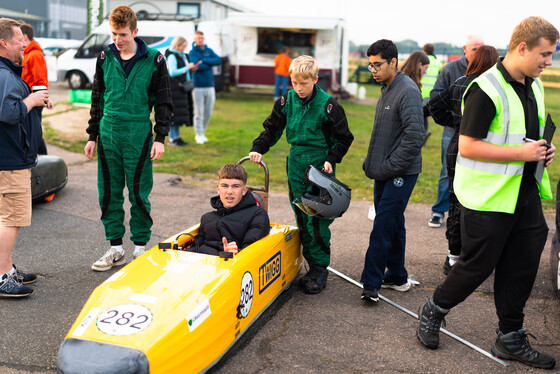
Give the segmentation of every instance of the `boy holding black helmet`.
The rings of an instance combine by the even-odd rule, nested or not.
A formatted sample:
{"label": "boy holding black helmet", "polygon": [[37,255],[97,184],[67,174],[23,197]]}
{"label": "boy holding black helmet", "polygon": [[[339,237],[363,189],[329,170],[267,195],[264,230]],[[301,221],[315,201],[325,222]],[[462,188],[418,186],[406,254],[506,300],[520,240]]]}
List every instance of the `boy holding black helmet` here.
{"label": "boy holding black helmet", "polygon": [[280,138],[286,128],[286,139],[291,146],[287,164],[290,203],[294,212],[303,248],[303,254],[309,265],[309,272],[299,280],[299,284],[307,294],[318,294],[325,288],[328,274],[327,268],[330,263],[330,239],[331,235],[329,226],[334,220],[305,215],[293,202],[301,202],[301,196],[311,188],[305,182],[305,173],[308,167],[312,165],[334,175],[336,163],[340,163],[353,141],[353,136],[349,129],[344,109],[333,97],[317,86],[319,68],[317,63],[311,56],[300,56],[292,61],[289,70],[293,89],[278,98],[275,103],[271,114],[263,123],[264,130],[254,141],[249,155],[252,162],[260,163],[262,157]]}

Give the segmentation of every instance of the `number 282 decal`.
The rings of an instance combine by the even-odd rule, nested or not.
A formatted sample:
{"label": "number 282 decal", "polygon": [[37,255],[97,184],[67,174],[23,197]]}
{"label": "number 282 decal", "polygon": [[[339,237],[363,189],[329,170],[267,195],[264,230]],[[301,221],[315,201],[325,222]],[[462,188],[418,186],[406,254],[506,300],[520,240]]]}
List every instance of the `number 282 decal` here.
{"label": "number 282 decal", "polygon": [[121,336],[130,335],[140,332],[150,325],[153,317],[151,312],[147,307],[136,304],[121,304],[107,310],[100,314],[96,322],[97,328],[105,334]]}

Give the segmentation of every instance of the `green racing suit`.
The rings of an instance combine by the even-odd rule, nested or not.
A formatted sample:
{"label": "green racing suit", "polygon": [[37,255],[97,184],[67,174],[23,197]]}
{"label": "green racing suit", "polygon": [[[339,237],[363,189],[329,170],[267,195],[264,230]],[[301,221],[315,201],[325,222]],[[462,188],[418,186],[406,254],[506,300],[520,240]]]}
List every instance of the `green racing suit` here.
{"label": "green racing suit", "polygon": [[123,190],[126,183],[129,194],[131,239],[135,244],[143,245],[150,241],[152,222],[150,214],[151,206],[148,198],[153,185],[152,166],[150,155],[153,142],[152,126],[150,118],[151,110],[155,107],[155,141],[163,142],[169,131],[169,124],[173,108],[165,59],[156,49],[150,48],[140,39],[136,37],[137,51],[133,58],[123,63],[114,43],[98,57],[95,77],[92,89],[92,103],[88,128],[89,140],[98,141],[98,182],[99,202],[102,213],[101,219],[104,226],[106,239],[117,244],[121,241],[125,233],[123,204],[124,200]]}
{"label": "green racing suit", "polygon": [[344,109],[334,98],[316,85],[310,99],[302,100],[293,89],[280,97],[275,103],[271,114],[263,123],[264,130],[254,141],[251,151],[265,154],[281,137],[285,129],[287,141],[291,146],[287,161],[287,171],[290,203],[294,212],[296,221],[300,234],[304,256],[310,265],[315,265],[326,267],[330,265],[330,241],[331,235],[329,227],[333,219],[322,219],[304,214],[293,202],[301,200],[301,196],[312,188],[305,183],[305,171],[311,165],[323,170],[325,161],[331,162],[334,174],[335,164],[340,162],[348,150],[353,140],[353,136],[349,129]]}

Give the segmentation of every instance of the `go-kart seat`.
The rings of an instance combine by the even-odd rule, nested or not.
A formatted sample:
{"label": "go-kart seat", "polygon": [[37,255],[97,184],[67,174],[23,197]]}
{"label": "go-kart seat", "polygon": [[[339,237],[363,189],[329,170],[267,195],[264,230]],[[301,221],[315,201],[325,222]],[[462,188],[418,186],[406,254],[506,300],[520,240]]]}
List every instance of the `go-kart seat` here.
{"label": "go-kart seat", "polygon": [[249,191],[252,193],[256,200],[258,205],[266,210],[265,203],[263,198],[264,197],[260,195],[259,192],[252,190]]}

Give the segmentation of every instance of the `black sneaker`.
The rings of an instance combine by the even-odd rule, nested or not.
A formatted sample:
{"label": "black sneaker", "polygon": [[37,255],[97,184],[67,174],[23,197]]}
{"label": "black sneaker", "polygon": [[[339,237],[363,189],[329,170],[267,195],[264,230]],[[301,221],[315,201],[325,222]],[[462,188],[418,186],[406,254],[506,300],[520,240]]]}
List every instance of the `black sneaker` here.
{"label": "black sneaker", "polygon": [[497,330],[498,336],[494,345],[491,350],[492,354],[500,359],[515,360],[527,365],[538,368],[551,369],[555,366],[556,360],[551,356],[537,351],[532,348],[528,341],[528,336],[535,338],[532,334],[526,332],[525,328],[520,330],[511,332],[507,334],[503,334],[501,331]]}
{"label": "black sneaker", "polygon": [[309,278],[303,287],[304,292],[307,294],[317,294],[321,292],[326,286],[328,275],[328,270],[322,266],[313,265],[311,270],[309,274]]}
{"label": "black sneaker", "polygon": [[182,138],[178,138],[174,140],[175,145],[179,146],[183,146],[187,145],[187,141],[186,143]]}
{"label": "black sneaker", "polygon": [[444,318],[448,312],[436,305],[430,297],[430,300],[421,306],[418,313],[419,323],[417,330],[417,337],[423,345],[430,349],[437,349],[439,345],[439,333],[442,322],[445,327],[445,320]]}
{"label": "black sneaker", "polygon": [[443,265],[443,271],[445,275],[448,275],[452,267],[452,264],[451,266],[449,256],[446,256],[446,259]]}
{"label": "black sneaker", "polygon": [[432,213],[431,219],[429,220],[428,225],[429,227],[438,228],[442,226],[443,219],[444,217],[436,213]]}
{"label": "black sneaker", "polygon": [[18,281],[16,274],[5,274],[0,277],[0,297],[10,297],[12,298],[25,297],[29,295],[33,292],[33,289],[29,288]]}
{"label": "black sneaker", "polygon": [[366,301],[369,302],[378,302],[379,298],[378,291],[376,288],[369,286],[365,283],[363,286],[363,291],[361,297],[361,299]]}
{"label": "black sneaker", "polygon": [[33,283],[37,280],[37,276],[35,274],[31,273],[26,273],[17,268],[14,264],[13,266],[15,269],[16,273],[16,277],[20,283],[25,284],[29,284]]}
{"label": "black sneaker", "polygon": [[168,145],[173,146],[184,146],[188,143],[179,138],[175,138],[177,139],[170,140],[168,143]]}

